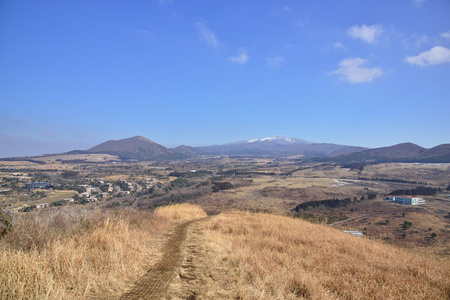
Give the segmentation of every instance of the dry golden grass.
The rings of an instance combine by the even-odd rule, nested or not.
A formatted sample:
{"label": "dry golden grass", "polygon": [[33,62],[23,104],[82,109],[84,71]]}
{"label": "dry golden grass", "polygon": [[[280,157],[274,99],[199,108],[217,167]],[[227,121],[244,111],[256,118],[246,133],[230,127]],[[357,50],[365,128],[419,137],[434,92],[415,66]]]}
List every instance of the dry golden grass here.
{"label": "dry golden grass", "polygon": [[206,237],[210,246],[221,260],[230,263],[230,276],[236,278],[233,288],[236,292],[235,299],[448,299],[450,292],[450,265],[448,261],[439,261],[427,258],[387,245],[371,240],[346,235],[336,229],[299,220],[279,216],[238,212],[227,212],[205,222]]}
{"label": "dry golden grass", "polygon": [[27,161],[0,161],[0,165],[9,166],[34,166],[38,164],[36,163],[35,163]]}
{"label": "dry golden grass", "polygon": [[171,221],[186,220],[206,217],[207,215],[203,209],[200,206],[186,203],[177,204],[166,206],[158,207],[155,211],[155,215],[158,217],[167,219]]}
{"label": "dry golden grass", "polygon": [[126,180],[128,177],[128,175],[113,175],[109,176],[105,176],[104,179],[106,181],[111,181]]}
{"label": "dry golden grass", "polygon": [[139,211],[123,211],[113,214],[96,211],[67,209],[57,211],[49,210],[22,215],[16,223],[13,233],[0,240],[0,299],[110,299],[124,292],[136,278],[144,273],[143,264],[148,263],[156,254],[161,243],[156,237],[156,233],[164,231],[168,226],[166,220],[155,218],[152,213]]}

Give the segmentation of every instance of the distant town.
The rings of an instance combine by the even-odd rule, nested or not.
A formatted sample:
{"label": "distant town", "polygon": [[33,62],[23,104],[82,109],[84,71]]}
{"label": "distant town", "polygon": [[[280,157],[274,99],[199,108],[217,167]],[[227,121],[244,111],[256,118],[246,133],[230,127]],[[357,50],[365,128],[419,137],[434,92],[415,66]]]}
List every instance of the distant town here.
{"label": "distant town", "polygon": [[[137,180],[129,180],[120,179],[113,181],[107,181],[102,178],[77,178],[75,184],[72,180],[62,179],[54,181],[39,181],[22,183],[25,181],[34,178],[25,173],[12,172],[7,175],[3,173],[3,187],[9,186],[0,190],[0,194],[7,196],[13,194],[19,195],[24,201],[18,205],[10,204],[3,207],[9,212],[27,212],[32,210],[71,204],[84,204],[92,202],[106,201],[110,201],[115,198],[127,196],[144,191],[154,191],[164,186],[156,177],[148,177]],[[52,193],[56,194],[55,201],[42,202],[42,199],[47,200],[52,200]],[[59,199],[61,195],[71,195],[70,197],[66,197]]]}

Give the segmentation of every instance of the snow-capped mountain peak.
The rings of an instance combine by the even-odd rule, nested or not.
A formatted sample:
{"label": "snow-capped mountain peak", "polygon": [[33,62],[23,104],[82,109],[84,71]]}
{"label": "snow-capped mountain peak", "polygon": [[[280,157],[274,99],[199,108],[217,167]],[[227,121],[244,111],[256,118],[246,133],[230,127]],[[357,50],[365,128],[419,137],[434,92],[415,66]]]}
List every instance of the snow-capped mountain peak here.
{"label": "snow-capped mountain peak", "polygon": [[257,143],[268,142],[276,144],[311,144],[310,142],[296,138],[285,137],[280,135],[276,135],[278,136],[271,137],[267,137],[260,139],[254,139],[246,141],[249,143]]}

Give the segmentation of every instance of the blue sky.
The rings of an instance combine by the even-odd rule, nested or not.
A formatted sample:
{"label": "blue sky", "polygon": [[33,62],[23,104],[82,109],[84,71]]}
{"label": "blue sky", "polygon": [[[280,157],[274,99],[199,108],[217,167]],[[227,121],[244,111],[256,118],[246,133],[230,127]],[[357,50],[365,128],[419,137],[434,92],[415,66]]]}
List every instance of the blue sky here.
{"label": "blue sky", "polygon": [[411,141],[427,148],[450,141],[450,0],[397,0],[240,1],[172,0],[100,1],[2,0],[0,6],[0,157],[42,154],[89,148],[103,141],[141,135],[170,148],[182,144],[196,146],[217,144],[276,135],[295,137],[311,141],[375,147]]}

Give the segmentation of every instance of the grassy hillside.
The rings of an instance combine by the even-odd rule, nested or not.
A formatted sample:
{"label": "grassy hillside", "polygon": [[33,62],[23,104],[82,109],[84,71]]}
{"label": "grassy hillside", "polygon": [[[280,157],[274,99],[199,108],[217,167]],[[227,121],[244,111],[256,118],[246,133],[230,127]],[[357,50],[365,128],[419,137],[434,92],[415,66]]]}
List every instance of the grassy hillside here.
{"label": "grassy hillside", "polygon": [[[332,228],[303,221],[279,216],[238,212],[226,212],[208,221],[205,225],[207,240],[219,263],[228,262],[231,279],[236,299],[423,299],[447,299],[450,294],[450,261],[440,261],[423,257],[392,246],[364,238],[350,236]],[[223,290],[219,280],[208,289]]]}
{"label": "grassy hillside", "polygon": [[182,289],[189,289],[189,294],[201,299],[448,299],[450,292],[450,261],[446,258],[429,258],[373,240],[343,234],[340,230],[287,217],[273,215],[242,212],[227,212],[205,219],[206,214],[199,206],[187,204],[181,204],[157,208],[154,212],[130,210],[107,212],[94,209],[75,209],[71,207],[33,212],[15,216],[13,230],[0,238],[0,299],[113,299],[124,293],[153,265],[163,256],[162,249],[176,223],[182,225],[187,220],[202,218],[202,222],[193,223],[181,253],[185,253],[185,260],[174,274],[175,285],[169,289],[169,298],[187,294]]}

